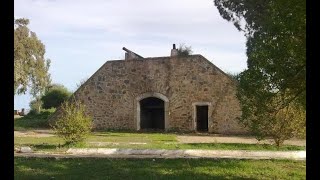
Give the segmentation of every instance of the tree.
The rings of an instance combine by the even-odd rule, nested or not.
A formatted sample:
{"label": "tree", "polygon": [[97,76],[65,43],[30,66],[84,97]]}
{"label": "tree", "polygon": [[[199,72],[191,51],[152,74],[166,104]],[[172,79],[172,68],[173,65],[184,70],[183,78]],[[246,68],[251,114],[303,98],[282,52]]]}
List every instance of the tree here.
{"label": "tree", "polygon": [[239,73],[226,72],[226,73],[229,77],[235,81],[239,81],[238,80]]}
{"label": "tree", "polygon": [[29,23],[29,19],[15,19],[14,24],[14,94],[18,94],[25,93],[28,87],[31,87],[31,93],[36,100],[38,100],[44,92],[46,87],[50,82],[50,75],[48,71],[50,66],[50,60],[44,58],[45,52],[45,47],[43,43],[39,40],[34,32],[30,31],[27,26]]}
{"label": "tree", "polygon": [[[241,122],[248,126],[257,137],[261,139],[267,136],[272,136],[279,145],[287,138],[292,137],[284,134],[298,134],[297,130],[305,128],[305,117],[301,119],[301,114],[305,114],[306,101],[306,35],[305,31],[306,27],[306,2],[297,0],[290,1],[280,0],[213,0],[223,18],[234,23],[237,29],[245,33],[247,40],[246,44],[247,48],[247,61],[248,69],[238,75],[238,79],[239,83],[237,95],[240,101],[242,108],[242,112]],[[274,129],[281,129],[282,132],[291,132],[278,135]],[[290,118],[283,118],[284,114],[290,114]],[[289,119],[297,119],[297,121],[292,121]],[[275,137],[280,135],[284,137]],[[268,124],[274,127],[267,126]]]}
{"label": "tree", "polygon": [[[245,33],[247,41],[248,71],[257,72],[253,78],[260,78],[266,81],[264,86],[271,86],[280,91],[285,91],[288,89],[298,102],[305,107],[305,94],[306,87],[305,85],[306,75],[306,6],[305,1],[295,0],[289,2],[284,0],[213,0],[223,18],[234,23],[237,28]],[[252,79],[254,82],[256,79]]]}
{"label": "tree", "polygon": [[187,46],[184,44],[180,44],[178,50],[177,48],[178,54],[178,56],[184,57],[185,56],[191,55],[192,53],[192,51],[191,46]]}
{"label": "tree", "polygon": [[35,99],[31,101],[30,101],[29,105],[30,109],[30,113],[33,114],[33,113],[38,114],[40,113],[39,108],[40,107],[41,109],[42,105],[42,101],[40,99],[40,101]]}
{"label": "tree", "polygon": [[41,99],[43,103],[43,108],[48,109],[53,108],[57,108],[65,101],[70,97],[72,93],[64,86],[59,84],[52,84],[48,89],[46,93],[43,95]]}
{"label": "tree", "polygon": [[305,111],[304,107],[296,101],[292,101],[288,104],[284,104],[292,98],[291,96],[284,93],[277,93],[265,91],[260,91],[249,87],[256,86],[260,83],[254,84],[250,82],[245,80],[245,75],[241,76],[240,74],[237,79],[241,79],[239,85],[237,96],[240,100],[242,111],[242,117],[240,118],[240,122],[249,128],[259,141],[267,137],[271,137],[274,141],[277,146],[278,147],[283,144],[284,140],[289,139],[293,137],[304,137],[305,135],[306,120]]}
{"label": "tree", "polygon": [[50,76],[48,72],[50,64],[50,62],[49,60],[46,64],[44,60],[37,60],[37,62],[35,65],[34,71],[31,76],[31,89],[30,93],[34,98],[36,102],[35,105],[37,105],[37,108],[36,113],[40,113],[42,105],[41,98],[43,96],[47,89],[49,84],[50,84],[51,80],[50,81]]}

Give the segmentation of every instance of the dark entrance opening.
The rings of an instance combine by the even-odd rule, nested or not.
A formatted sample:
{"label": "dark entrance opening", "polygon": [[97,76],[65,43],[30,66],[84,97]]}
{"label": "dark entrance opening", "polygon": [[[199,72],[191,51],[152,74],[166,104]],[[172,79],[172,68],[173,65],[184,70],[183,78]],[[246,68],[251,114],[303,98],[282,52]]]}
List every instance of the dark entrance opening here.
{"label": "dark entrance opening", "polygon": [[159,129],[164,130],[165,123],[164,120],[164,101],[160,99],[153,97],[148,97],[150,98],[146,98],[140,101],[140,125],[141,129]]}
{"label": "dark entrance opening", "polygon": [[196,119],[197,127],[197,131],[207,132],[208,130],[208,106],[196,106]]}

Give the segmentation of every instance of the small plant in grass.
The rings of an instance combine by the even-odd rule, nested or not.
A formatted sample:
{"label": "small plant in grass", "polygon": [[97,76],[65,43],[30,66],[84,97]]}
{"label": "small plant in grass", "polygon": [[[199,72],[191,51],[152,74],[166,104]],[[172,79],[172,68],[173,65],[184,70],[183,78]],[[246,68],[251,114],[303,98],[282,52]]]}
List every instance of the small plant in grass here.
{"label": "small plant in grass", "polygon": [[92,118],[86,115],[85,110],[85,106],[80,102],[75,100],[72,102],[67,101],[63,103],[61,107],[62,115],[52,126],[55,132],[58,136],[62,138],[66,141],[66,145],[75,145],[83,142],[86,137],[90,134],[92,126]]}

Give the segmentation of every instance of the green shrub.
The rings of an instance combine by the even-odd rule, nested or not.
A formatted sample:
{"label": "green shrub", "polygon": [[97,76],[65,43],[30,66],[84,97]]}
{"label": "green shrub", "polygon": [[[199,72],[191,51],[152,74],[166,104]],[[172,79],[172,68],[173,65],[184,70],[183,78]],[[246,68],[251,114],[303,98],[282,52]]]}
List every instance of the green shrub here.
{"label": "green shrub", "polygon": [[42,107],[46,109],[53,108],[51,107],[57,108],[65,101],[70,97],[72,93],[65,87],[63,85],[55,84],[50,87],[50,89],[44,95],[41,99],[43,103]]}
{"label": "green shrub", "polygon": [[41,100],[37,100],[36,99],[32,100],[29,104],[31,114],[39,114],[41,112],[41,108],[43,103]]}
{"label": "green shrub", "polygon": [[184,44],[180,44],[179,48],[177,49],[178,51],[178,55],[179,57],[183,57],[191,55],[193,51],[192,52],[192,48],[191,46],[187,46],[183,43]]}
{"label": "green shrub", "polygon": [[76,144],[82,142],[90,133],[92,126],[92,118],[86,115],[85,112],[85,106],[81,103],[76,101],[72,102],[66,101],[61,105],[61,116],[52,126],[55,132],[58,136],[62,138],[66,141],[66,145],[71,144]]}

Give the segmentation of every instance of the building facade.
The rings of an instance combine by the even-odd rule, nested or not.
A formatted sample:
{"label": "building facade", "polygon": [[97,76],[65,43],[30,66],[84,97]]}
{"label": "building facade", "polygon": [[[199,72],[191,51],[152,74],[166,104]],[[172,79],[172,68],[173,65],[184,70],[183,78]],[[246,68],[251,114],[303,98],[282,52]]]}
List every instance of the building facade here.
{"label": "building facade", "polygon": [[181,131],[200,131],[225,134],[241,134],[247,131],[238,123],[237,118],[241,116],[241,111],[240,106],[235,94],[236,92],[235,82],[226,74],[201,55],[192,55],[180,57],[176,54],[174,46],[170,57],[159,57],[145,58],[134,56],[136,53],[126,54],[126,60],[108,61],[81,86],[74,94],[77,100],[81,101],[85,104],[87,113],[92,116],[95,129],[125,129],[136,130],[153,129]]}

